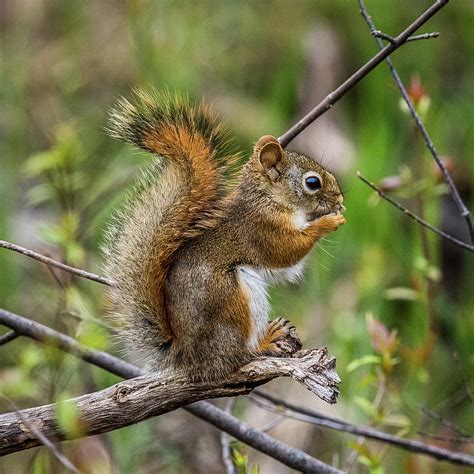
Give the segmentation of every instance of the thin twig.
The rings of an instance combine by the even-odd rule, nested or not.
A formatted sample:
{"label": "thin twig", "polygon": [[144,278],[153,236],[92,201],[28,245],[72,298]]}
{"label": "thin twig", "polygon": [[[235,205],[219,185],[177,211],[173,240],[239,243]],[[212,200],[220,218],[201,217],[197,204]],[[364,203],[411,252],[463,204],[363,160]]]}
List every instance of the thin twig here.
{"label": "thin twig", "polygon": [[465,373],[462,362],[459,358],[457,351],[453,351],[452,354],[454,361],[455,359],[455,364],[458,369],[461,380],[465,388],[466,393],[469,400],[471,404],[473,403],[473,399],[472,392],[467,379]]}
{"label": "thin twig", "polygon": [[78,276],[84,278],[103,284],[110,286],[113,286],[113,281],[107,278],[102,277],[86,271],[64,264],[55,260],[21,246],[2,240],[0,240],[0,248],[9,249],[37,260],[47,265],[52,266]]}
{"label": "thin twig", "polygon": [[[375,412],[379,412],[381,404],[383,400],[386,393],[387,387],[387,378],[382,370],[378,369],[378,373],[379,381],[376,394],[372,403],[372,407]],[[350,453],[347,459],[346,463],[344,467],[344,472],[349,473],[359,457],[360,451],[354,448],[353,448]],[[357,438],[356,443],[359,447],[363,447],[366,440],[365,436],[361,436]],[[372,428],[375,422],[373,419],[369,425]]]}
{"label": "thin twig", "polygon": [[[445,181],[448,185],[452,197],[456,204],[461,215],[465,220],[469,232],[471,243],[474,244],[474,228],[471,219],[469,210],[466,206],[461,197],[458,190],[437,151],[423,123],[418,114],[414,105],[411,100],[407,91],[403,84],[399,75],[388,55],[385,59],[391,73],[404,100],[407,105],[419,131],[424,139],[426,145],[442,173]],[[375,25],[371,17],[368,13],[362,0],[357,0],[359,5],[360,11],[371,31],[376,31]],[[386,49],[381,39],[376,37],[375,39],[381,50],[380,53]]]}
{"label": "thin twig", "polygon": [[[226,474],[236,474],[234,463],[232,458],[232,454],[230,444],[231,440],[229,435],[225,432],[221,432],[221,436],[220,439],[221,443],[222,459],[226,470]],[[226,401],[224,411],[230,415],[232,415],[232,411],[235,404],[236,398],[231,398]]]}
{"label": "thin twig", "polygon": [[[220,430],[225,431],[235,438],[292,468],[302,472],[340,473],[341,472],[298,449],[289,446],[265,433],[258,430],[228,414],[222,410],[208,402],[201,401],[182,408],[195,416],[208,422]],[[20,334],[42,343],[56,347],[119,376],[125,378],[134,378],[146,373],[140,368],[115,357],[105,352],[93,350],[82,345],[72,338],[39,323],[1,309],[0,310],[0,324],[10,327]]]}
{"label": "thin twig", "polygon": [[325,99],[300,120],[278,139],[282,146],[284,147],[306,128],[329,109],[351,89],[363,78],[387,57],[406,42],[409,37],[442,8],[447,4],[449,0],[438,0],[426,10],[400,34],[394,38],[393,42],[388,44],[363,66],[345,81],[336,89],[327,95]]}
{"label": "thin twig", "polygon": [[366,184],[376,192],[382,198],[403,212],[408,216],[420,224],[437,234],[457,245],[469,251],[474,252],[474,245],[471,245],[459,240],[451,235],[432,225],[409,210],[383,192],[380,188],[366,178],[359,172],[357,172],[358,178]]}
{"label": "thin twig", "polygon": [[[427,33],[411,36],[406,40],[407,43],[410,42],[435,38],[439,37],[439,32],[430,32],[432,33]],[[383,32],[379,30],[371,30],[371,34],[376,38],[380,38],[385,40],[391,43],[394,43],[395,39],[394,37]]]}
{"label": "thin twig", "polygon": [[420,430],[416,432],[421,436],[430,438],[438,440],[450,442],[455,443],[474,443],[474,437],[456,437],[440,435],[428,433]]}
{"label": "thin twig", "polygon": [[7,397],[1,394],[0,396],[5,399],[7,405],[14,411],[16,415],[27,428],[30,432],[34,434],[41,444],[45,446],[52,454],[65,468],[74,473],[80,474],[80,472],[74,464],[65,456],[61,453],[58,449],[41,431],[37,426],[21,413],[21,410]]}
{"label": "thin twig", "polygon": [[466,431],[437,413],[433,411],[422,405],[419,405],[418,408],[425,414],[434,420],[437,421],[452,431],[462,436],[468,438],[472,435]]}
{"label": "thin twig", "polygon": [[258,396],[260,404],[262,399],[270,403],[265,408],[283,416],[289,417],[318,426],[335,430],[358,436],[363,436],[370,439],[395,446],[399,448],[438,459],[461,464],[470,465],[474,465],[474,457],[464,453],[460,453],[429,445],[416,440],[407,439],[379,431],[372,428],[359,426],[318,412],[314,410],[296,405],[269,394],[266,392],[258,389],[251,392],[253,394],[246,396],[254,401]]}
{"label": "thin twig", "polygon": [[8,343],[8,342],[12,341],[18,337],[19,337],[19,333],[18,335],[15,331],[10,331],[5,334],[1,336],[0,337],[0,346],[1,346]]}

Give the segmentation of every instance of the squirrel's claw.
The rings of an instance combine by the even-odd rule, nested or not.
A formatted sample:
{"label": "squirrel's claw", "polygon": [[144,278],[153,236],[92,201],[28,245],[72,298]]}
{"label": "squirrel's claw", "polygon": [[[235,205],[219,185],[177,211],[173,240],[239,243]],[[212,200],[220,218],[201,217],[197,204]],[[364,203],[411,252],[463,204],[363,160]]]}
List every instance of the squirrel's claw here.
{"label": "squirrel's claw", "polygon": [[277,357],[286,357],[290,356],[301,349],[302,345],[300,338],[296,332],[296,328],[287,320],[280,317],[269,323],[266,338],[265,336],[266,342],[263,352],[266,355]]}

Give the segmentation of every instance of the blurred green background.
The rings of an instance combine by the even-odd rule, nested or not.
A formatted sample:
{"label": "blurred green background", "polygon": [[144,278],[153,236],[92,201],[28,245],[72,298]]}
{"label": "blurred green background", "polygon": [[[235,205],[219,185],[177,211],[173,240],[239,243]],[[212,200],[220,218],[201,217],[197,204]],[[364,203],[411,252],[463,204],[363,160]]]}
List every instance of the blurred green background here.
{"label": "blurred green background", "polygon": [[[100,247],[108,219],[148,157],[108,138],[103,131],[108,108],[118,95],[129,95],[133,86],[185,91],[193,98],[211,101],[247,153],[261,134],[281,135],[304,113],[378,51],[354,1],[159,1],[143,0],[86,2],[8,0],[0,2],[1,63],[0,98],[0,238],[29,247],[81,268],[101,273]],[[471,388],[474,377],[474,261],[472,255],[445,243],[381,200],[356,177],[356,169],[381,185],[407,206],[459,238],[467,238],[465,229],[411,120],[401,106],[399,94],[384,63],[288,147],[309,153],[338,175],[345,194],[347,224],[315,249],[301,285],[274,288],[271,295],[274,315],[284,315],[296,324],[306,346],[327,346],[336,357],[342,382],[339,404],[330,408],[293,383],[277,379],[266,388],[287,399],[357,423],[370,425],[455,450],[472,451],[472,444],[429,438],[426,433],[453,439],[462,435],[426,414],[429,408],[471,435],[474,422]],[[407,44],[393,55],[394,62],[416,102],[437,147],[444,157],[462,194],[472,209],[474,134],[474,3],[468,0],[448,3],[421,31],[440,31],[441,38]],[[109,434],[60,445],[65,454],[86,472],[159,473],[223,472],[218,433],[190,415],[177,412]],[[122,354],[104,315],[107,303],[102,286],[75,278],[8,251],[0,250],[0,306],[71,334],[90,346]],[[71,357],[20,338],[0,348],[0,391],[21,407],[36,406],[106,387],[118,379]],[[243,399],[238,401],[233,413],[262,428],[273,425],[268,432],[328,462],[354,472],[465,472],[469,470],[337,433],[277,418]],[[398,1],[366,0],[367,7],[378,28],[395,36],[431,3],[424,0]],[[0,459],[0,472],[61,472],[61,467],[43,447]],[[239,472],[286,473],[289,469],[239,444],[234,444]],[[73,412],[57,414],[66,429],[75,429]],[[0,411],[10,411],[2,401]]]}

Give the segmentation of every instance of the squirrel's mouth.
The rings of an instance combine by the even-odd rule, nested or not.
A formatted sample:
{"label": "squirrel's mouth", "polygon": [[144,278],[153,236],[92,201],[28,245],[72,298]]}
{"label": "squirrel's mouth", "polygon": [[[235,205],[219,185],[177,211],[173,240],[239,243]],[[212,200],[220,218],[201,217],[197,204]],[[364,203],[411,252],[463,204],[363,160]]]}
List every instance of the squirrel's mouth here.
{"label": "squirrel's mouth", "polygon": [[342,214],[346,210],[345,206],[342,205],[342,203],[336,203],[335,205],[331,207],[327,206],[321,206],[315,211],[307,214],[308,219],[308,223],[316,220],[320,218],[325,215],[332,214]]}

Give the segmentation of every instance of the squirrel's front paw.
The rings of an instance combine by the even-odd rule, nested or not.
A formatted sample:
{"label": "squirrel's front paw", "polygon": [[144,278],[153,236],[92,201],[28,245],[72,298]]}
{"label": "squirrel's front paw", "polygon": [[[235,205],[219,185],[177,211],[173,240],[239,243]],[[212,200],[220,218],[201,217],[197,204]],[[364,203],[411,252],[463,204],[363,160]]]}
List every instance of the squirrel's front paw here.
{"label": "squirrel's front paw", "polygon": [[262,352],[266,355],[280,357],[286,357],[290,356],[302,348],[302,342],[296,332],[296,328],[287,320],[283,318],[277,318],[269,323],[264,343],[262,345]]}
{"label": "squirrel's front paw", "polygon": [[340,213],[333,213],[322,216],[316,220],[314,224],[323,235],[334,231],[338,229],[342,225],[346,222],[344,216]]}

